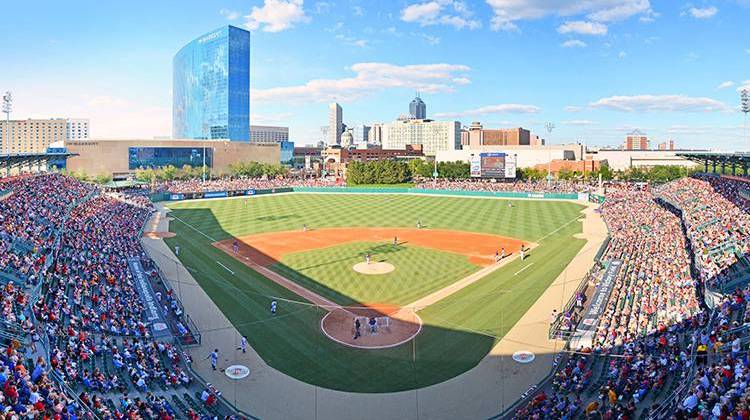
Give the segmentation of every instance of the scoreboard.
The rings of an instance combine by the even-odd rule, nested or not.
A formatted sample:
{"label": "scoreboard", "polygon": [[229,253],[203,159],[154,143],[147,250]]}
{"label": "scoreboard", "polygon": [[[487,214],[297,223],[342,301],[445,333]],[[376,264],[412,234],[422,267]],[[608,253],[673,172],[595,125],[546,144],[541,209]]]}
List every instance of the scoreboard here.
{"label": "scoreboard", "polygon": [[470,161],[470,168],[471,176],[477,178],[492,178],[513,179],[516,175],[516,156],[500,152],[487,152],[472,155]]}

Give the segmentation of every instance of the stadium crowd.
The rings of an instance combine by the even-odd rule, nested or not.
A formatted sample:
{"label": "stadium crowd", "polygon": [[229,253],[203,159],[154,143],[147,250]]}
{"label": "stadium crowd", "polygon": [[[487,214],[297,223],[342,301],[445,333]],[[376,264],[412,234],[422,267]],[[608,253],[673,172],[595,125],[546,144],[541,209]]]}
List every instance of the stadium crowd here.
{"label": "stadium crowd", "polygon": [[486,180],[446,180],[440,179],[436,181],[428,180],[415,184],[415,188],[424,189],[458,190],[469,191],[509,192],[556,193],[567,193],[592,192],[596,190],[597,186],[593,184],[582,182],[555,180],[549,183],[546,181],[518,180],[513,182],[493,182]]}
{"label": "stadium crowd", "polygon": [[[138,292],[128,263],[129,259],[151,263],[139,244],[139,233],[152,209],[151,203],[141,197],[103,195],[93,186],[58,175],[36,175],[3,179],[0,185],[0,232],[3,249],[0,270],[9,275],[1,279],[3,321],[0,326],[0,391],[0,413],[10,416],[15,414],[38,418],[86,418],[94,413],[102,418],[200,418],[219,415],[216,389],[207,387],[191,396],[189,391],[198,387],[186,366],[189,357],[169,341],[155,339],[143,314],[144,305]],[[21,284],[12,280],[33,277],[41,281],[41,291],[32,298],[28,288],[40,282]],[[177,306],[173,299],[160,299],[166,317]],[[182,389],[183,397],[165,391]],[[36,355],[36,363],[26,359],[30,353]]]}
{"label": "stadium crowd", "polygon": [[701,279],[711,287],[717,287],[736,278],[750,273],[750,263],[742,256],[750,252],[750,201],[740,196],[740,191],[750,189],[747,183],[721,177],[703,176],[676,180],[657,189],[656,195],[681,210],[688,236],[696,256],[696,263]]}

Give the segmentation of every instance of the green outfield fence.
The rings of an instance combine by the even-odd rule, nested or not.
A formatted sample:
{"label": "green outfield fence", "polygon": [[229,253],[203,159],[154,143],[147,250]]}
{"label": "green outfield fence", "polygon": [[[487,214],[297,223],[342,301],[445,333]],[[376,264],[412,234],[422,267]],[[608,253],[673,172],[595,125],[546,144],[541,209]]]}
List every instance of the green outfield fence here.
{"label": "green outfield fence", "polygon": [[[286,192],[321,193],[390,194],[421,194],[462,197],[522,198],[541,199],[574,200],[589,200],[588,193],[551,193],[517,192],[470,191],[410,188],[379,188],[337,187],[287,187],[283,188],[253,190],[252,194],[247,193],[248,190],[220,192],[227,194],[213,197],[214,198],[261,195]],[[210,198],[201,193],[172,194],[168,193],[156,193],[149,196],[152,202],[171,201],[178,201],[194,199]]]}

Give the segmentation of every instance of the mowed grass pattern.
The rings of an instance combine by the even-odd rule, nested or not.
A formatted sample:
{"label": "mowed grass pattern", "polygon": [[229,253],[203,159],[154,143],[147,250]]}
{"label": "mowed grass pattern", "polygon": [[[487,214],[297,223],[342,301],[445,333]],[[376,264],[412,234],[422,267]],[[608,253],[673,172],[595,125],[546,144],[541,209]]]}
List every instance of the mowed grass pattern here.
{"label": "mowed grass pattern", "polygon": [[[291,254],[284,257],[281,262],[271,267],[276,271],[303,286],[341,305],[355,305],[359,303],[383,303],[399,305],[405,305],[453,283],[479,269],[476,265],[471,264],[466,256],[422,248],[381,243],[349,243],[343,245]],[[353,270],[353,265],[364,261],[364,255],[369,252],[372,256],[372,261],[385,261],[395,266],[395,271],[380,275],[369,275],[358,273]]]}
{"label": "mowed grass pattern", "polygon": [[[300,230],[304,224],[311,228],[360,226],[365,227],[414,227],[419,219],[427,228],[438,228],[497,234],[531,241],[535,241],[579,215],[582,206],[569,202],[522,200],[507,200],[383,194],[317,194],[295,193],[272,196],[258,196],[254,198],[196,201],[169,203],[169,207],[175,210],[174,215],[216,240],[264,232]],[[204,211],[210,211],[213,217],[207,217]]]}
{"label": "mowed grass pattern", "polygon": [[[290,194],[274,196],[168,204],[177,220],[170,223],[170,230],[178,235],[165,240],[170,247],[181,246],[179,258],[239,332],[248,336],[252,347],[271,366],[302,381],[332,389],[357,392],[392,392],[418,388],[445,381],[474,367],[518,320],[564,268],[585,242],[572,236],[581,231],[581,206],[570,202],[516,200],[510,208],[507,200],[381,195]],[[308,304],[294,294],[259,275],[237,260],[211,245],[211,241],[261,232],[301,229],[302,223],[314,227],[359,226],[412,227],[418,218],[430,227],[500,234],[541,243],[524,262],[514,261],[481,280],[421,311],[425,326],[416,339],[399,347],[368,351],[345,347],[326,338],[318,328],[325,311]],[[268,312],[271,298],[280,299],[279,313],[274,317]]]}

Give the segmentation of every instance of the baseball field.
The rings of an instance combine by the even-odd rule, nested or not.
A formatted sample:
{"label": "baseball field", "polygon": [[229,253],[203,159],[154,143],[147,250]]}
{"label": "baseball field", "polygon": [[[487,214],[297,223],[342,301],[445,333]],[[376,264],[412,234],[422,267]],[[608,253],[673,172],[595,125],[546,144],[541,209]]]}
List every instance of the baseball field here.
{"label": "baseball field", "polygon": [[[535,200],[506,200],[386,194],[311,194],[295,193],[244,198],[168,203],[173,219],[168,226],[176,236],[164,239],[172,250],[179,246],[178,257],[237,330],[246,335],[252,348],[271,366],[299,380],[330,389],[355,392],[390,392],[420,388],[450,379],[474,367],[508,331],[573,258],[586,241],[573,237],[581,231],[582,206],[572,202]],[[354,318],[362,320],[362,335],[355,340]],[[371,332],[366,320],[377,318],[377,331]],[[270,312],[272,300],[277,302],[277,313]],[[526,259],[518,258],[521,247],[525,249]]]}

